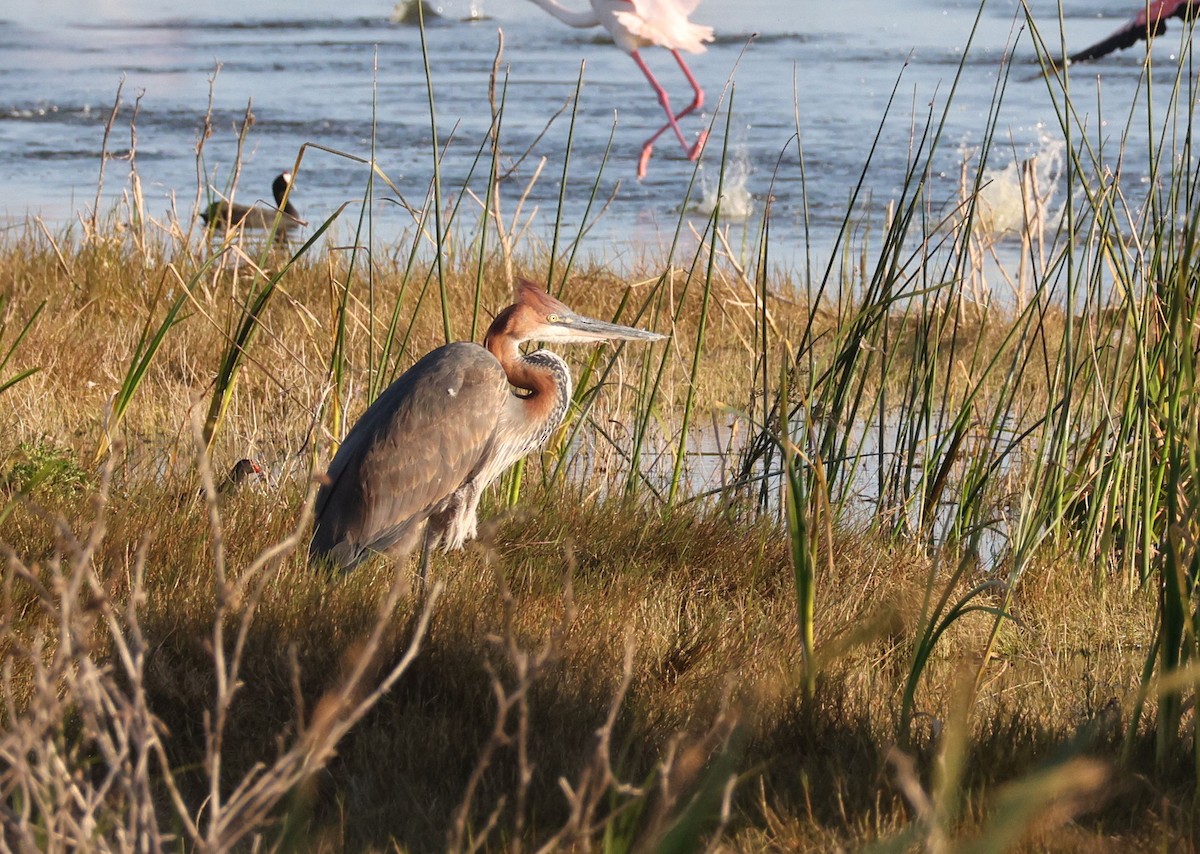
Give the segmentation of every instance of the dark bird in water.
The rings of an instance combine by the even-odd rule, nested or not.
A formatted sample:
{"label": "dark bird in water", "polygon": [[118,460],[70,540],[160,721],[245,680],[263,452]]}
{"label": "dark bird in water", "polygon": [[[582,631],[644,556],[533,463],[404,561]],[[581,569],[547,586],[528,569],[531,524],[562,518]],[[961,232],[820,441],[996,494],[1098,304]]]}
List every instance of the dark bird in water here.
{"label": "dark bird in water", "polygon": [[1139,40],[1155,37],[1165,31],[1167,19],[1174,17],[1190,19],[1200,11],[1200,0],[1155,0],[1142,6],[1127,23],[1103,40],[1067,57],[1065,62],[1059,59],[1052,64],[1061,67],[1068,64],[1095,60],[1115,51],[1131,47]]}
{"label": "dark bird in water", "polygon": [[610,340],[658,341],[666,336],[581,316],[528,280],[520,281],[514,303],[500,312],[489,328],[482,346],[468,342],[452,343],[431,351],[388,387],[352,427],[327,469],[327,478],[317,497],[310,559],[348,571],[377,552],[400,559],[421,545],[421,575],[424,577],[431,548],[457,549],[476,536],[477,508],[483,489],[516,462],[542,445],[565,416],[572,397],[572,381],[566,362],[545,348],[523,355],[517,345],[533,340],[551,343],[594,343]]}
{"label": "dark bird in water", "polygon": [[227,495],[233,493],[249,480],[263,476],[263,470],[259,463],[251,459],[243,458],[235,463],[217,486],[218,495]]}
{"label": "dark bird in water", "polygon": [[[241,458],[215,483],[218,501],[222,502],[240,490],[247,482],[264,476],[263,470],[259,463],[249,458]],[[175,502],[177,507],[182,507],[188,505],[197,500],[205,501],[205,491],[202,486],[193,491],[186,491],[176,497]]]}
{"label": "dark bird in water", "polygon": [[277,235],[285,235],[291,229],[305,224],[290,200],[284,201],[293,178],[291,172],[285,171],[275,178],[272,185],[272,192],[277,207],[261,205],[246,206],[221,200],[211,203],[206,210],[200,213],[200,219],[210,228],[231,228],[236,226],[263,231],[269,231],[280,212]]}

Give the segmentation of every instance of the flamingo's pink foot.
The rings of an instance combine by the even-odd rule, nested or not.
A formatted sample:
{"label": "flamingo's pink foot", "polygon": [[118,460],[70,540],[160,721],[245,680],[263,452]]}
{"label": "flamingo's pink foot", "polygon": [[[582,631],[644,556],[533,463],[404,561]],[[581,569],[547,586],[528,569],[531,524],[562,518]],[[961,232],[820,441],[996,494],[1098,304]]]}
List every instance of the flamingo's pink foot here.
{"label": "flamingo's pink foot", "polygon": [[648,164],[653,151],[653,142],[647,142],[643,148],[638,162],[637,175],[638,180],[642,180],[646,175],[648,168]]}
{"label": "flamingo's pink foot", "polygon": [[697,141],[688,154],[688,160],[693,161],[699,158],[703,151],[708,137],[708,130],[702,130]]}

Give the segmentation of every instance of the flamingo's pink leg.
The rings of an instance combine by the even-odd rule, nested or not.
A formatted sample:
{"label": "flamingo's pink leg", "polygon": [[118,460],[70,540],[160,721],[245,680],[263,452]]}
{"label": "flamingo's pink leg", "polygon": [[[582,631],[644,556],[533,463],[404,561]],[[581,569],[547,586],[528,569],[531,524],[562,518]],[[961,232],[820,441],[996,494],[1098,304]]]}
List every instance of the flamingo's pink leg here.
{"label": "flamingo's pink leg", "polygon": [[[702,107],[704,103],[704,91],[698,83],[678,51],[672,51],[683,72],[694,90],[694,97],[690,105],[673,117],[676,122],[687,115]],[[647,142],[653,143],[668,129],[673,126],[669,122],[661,127]],[[703,145],[698,142],[689,153],[689,159],[695,159],[703,149]],[[707,129],[702,133],[702,137],[707,137]]]}
{"label": "flamingo's pink leg", "polygon": [[631,52],[631,56],[648,80],[655,91],[659,101],[667,116],[668,122],[664,128],[669,127],[673,129],[682,146],[687,149],[687,143],[671,109],[669,97],[666,91],[659,83],[640,55],[639,51],[635,50]]}
{"label": "flamingo's pink leg", "polygon": [[689,106],[675,116],[676,120],[702,107],[704,103],[704,91],[695,78],[682,56],[677,49],[670,51],[674,56],[682,71],[694,91],[694,96],[693,100]]}
{"label": "flamingo's pink leg", "polygon": [[698,158],[703,150],[708,135],[707,130],[703,131],[694,145],[689,147],[677,120],[704,106],[704,92],[677,49],[671,51],[693,89],[694,95],[692,102],[678,114],[672,113],[668,94],[658,82],[637,51],[633,51],[631,55],[652,85],[667,116],[668,121],[645,142],[640,156],[637,175],[640,180],[645,176],[655,141],[668,129],[673,129],[689,161]]}

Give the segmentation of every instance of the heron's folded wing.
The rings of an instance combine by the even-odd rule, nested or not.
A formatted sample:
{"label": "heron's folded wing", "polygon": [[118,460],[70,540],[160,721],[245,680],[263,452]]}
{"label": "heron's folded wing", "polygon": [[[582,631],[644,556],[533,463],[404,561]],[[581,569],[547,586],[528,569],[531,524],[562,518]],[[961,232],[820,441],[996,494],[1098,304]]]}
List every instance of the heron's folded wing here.
{"label": "heron's folded wing", "polygon": [[509,386],[497,359],[480,346],[461,342],[432,351],[382,393],[350,431],[327,471],[329,482],[318,497],[317,524],[313,551],[319,553],[329,552],[337,543],[346,542],[357,552],[372,549],[384,550],[402,539],[408,529],[421,522],[472,475],[487,452]]}

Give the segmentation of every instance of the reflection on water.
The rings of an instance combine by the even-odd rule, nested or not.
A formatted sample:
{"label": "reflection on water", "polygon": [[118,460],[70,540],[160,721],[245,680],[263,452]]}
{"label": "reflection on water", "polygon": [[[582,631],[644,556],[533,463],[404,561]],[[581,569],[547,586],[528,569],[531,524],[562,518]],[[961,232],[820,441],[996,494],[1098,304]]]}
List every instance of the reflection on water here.
{"label": "reflection on water", "polygon": [[[816,423],[795,430],[792,437],[805,461],[819,461],[829,510],[840,528],[893,530],[929,544],[968,543],[984,573],[996,569],[1006,557],[1015,535],[1016,509],[1003,494],[984,502],[969,493],[973,479],[989,466],[991,481],[1004,484],[1025,474],[1023,469],[1032,462],[1023,453],[998,450],[1018,434],[1015,418],[1004,419],[993,433],[982,429],[956,455],[940,491],[931,486],[947,456],[948,431],[931,430],[928,436],[911,436],[915,421],[896,411],[879,418],[864,418],[848,424]],[[705,422],[690,430],[684,443],[680,493],[689,502],[699,501],[782,516],[786,489],[781,452],[775,439],[763,440],[741,412],[713,411]],[[567,456],[566,471],[575,484],[605,483],[608,494],[622,495],[630,477],[637,478],[637,491],[649,490],[662,500],[670,491],[681,436],[654,431],[645,441],[636,467],[622,455],[633,439],[624,425],[608,422],[595,432],[580,433]],[[819,451],[821,431],[836,431],[840,445],[837,454],[825,455]],[[982,520],[969,516],[982,505],[990,515]]]}

